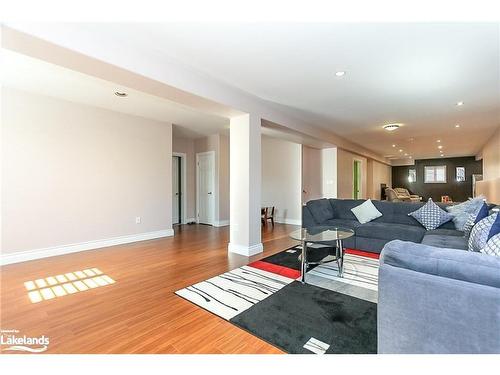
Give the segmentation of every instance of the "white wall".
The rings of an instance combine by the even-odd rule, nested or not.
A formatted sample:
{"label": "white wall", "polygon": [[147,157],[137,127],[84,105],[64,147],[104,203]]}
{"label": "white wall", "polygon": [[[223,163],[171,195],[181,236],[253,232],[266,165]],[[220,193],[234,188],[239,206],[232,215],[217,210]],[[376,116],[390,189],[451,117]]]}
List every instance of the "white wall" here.
{"label": "white wall", "polygon": [[500,178],[500,125],[497,130],[483,147],[481,151],[483,162],[483,180],[491,180]]}
{"label": "white wall", "polygon": [[477,182],[476,189],[476,194],[481,194],[487,197],[488,201],[493,203],[500,204],[500,126],[498,129],[483,147],[480,153],[482,155],[483,165],[483,181]]}
{"label": "white wall", "polygon": [[274,206],[276,210],[275,214],[277,222],[301,225],[301,182],[302,178],[301,163],[302,156],[301,145],[273,138],[262,136],[262,206]]}
{"label": "white wall", "polygon": [[361,161],[361,192],[360,197],[365,199],[368,197],[367,186],[367,159],[358,155],[342,149],[337,149],[337,192],[338,198],[345,199],[353,199],[353,164],[355,159]]}
{"label": "white wall", "polygon": [[381,200],[381,184],[384,183],[389,187],[393,186],[392,185],[392,167],[388,165],[378,162],[374,160],[368,159],[367,162],[367,198],[374,200]]}
{"label": "white wall", "polygon": [[[2,263],[101,246],[105,243],[93,241],[114,239],[114,243],[172,234],[171,195],[171,157],[172,153],[171,124],[163,123],[43,96],[35,95],[2,87]],[[141,224],[136,224],[135,217],[141,217]],[[63,247],[72,243],[80,246]]]}
{"label": "white wall", "polygon": [[327,148],[321,150],[322,162],[322,198],[337,198],[337,148]]}

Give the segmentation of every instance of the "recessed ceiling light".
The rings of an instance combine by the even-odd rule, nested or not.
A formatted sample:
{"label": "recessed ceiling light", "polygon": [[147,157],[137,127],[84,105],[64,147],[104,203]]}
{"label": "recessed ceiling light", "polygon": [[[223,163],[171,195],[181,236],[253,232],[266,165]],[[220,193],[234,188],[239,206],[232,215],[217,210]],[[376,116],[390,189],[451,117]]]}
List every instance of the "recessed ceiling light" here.
{"label": "recessed ceiling light", "polygon": [[464,104],[464,102],[462,101],[460,101],[456,103],[456,106],[463,106]]}
{"label": "recessed ceiling light", "polygon": [[383,126],[384,129],[388,131],[393,131],[398,129],[401,125],[402,124],[398,124],[394,123],[395,124],[388,124]]}
{"label": "recessed ceiling light", "polygon": [[399,152],[403,152],[403,150],[401,149],[399,149]]}
{"label": "recessed ceiling light", "polygon": [[442,141],[440,140],[438,140],[435,142],[439,143]]}
{"label": "recessed ceiling light", "polygon": [[460,126],[461,125],[457,124],[456,123],[455,128],[460,128]]}
{"label": "recessed ceiling light", "polygon": [[406,153],[403,155],[408,156],[408,154]]}
{"label": "recessed ceiling light", "polygon": [[347,73],[344,71],[338,71],[334,74],[338,77],[341,77],[345,75]]}
{"label": "recessed ceiling light", "polygon": [[127,97],[128,95],[127,93],[123,92],[116,91],[114,94],[119,97]]}
{"label": "recessed ceiling light", "polygon": [[442,149],[443,147],[444,146],[440,145],[439,144],[438,149]]}
{"label": "recessed ceiling light", "polygon": [[442,154],[439,156],[443,157],[446,155]]}
{"label": "recessed ceiling light", "polygon": [[397,146],[394,144],[391,146],[394,148]]}

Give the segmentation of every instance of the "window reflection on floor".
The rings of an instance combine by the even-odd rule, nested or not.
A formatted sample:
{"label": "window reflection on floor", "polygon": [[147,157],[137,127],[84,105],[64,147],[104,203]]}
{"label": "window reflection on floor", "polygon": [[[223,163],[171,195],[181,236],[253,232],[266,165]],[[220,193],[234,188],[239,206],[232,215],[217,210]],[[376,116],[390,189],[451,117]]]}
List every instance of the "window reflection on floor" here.
{"label": "window reflection on floor", "polygon": [[115,280],[110,277],[97,268],[91,268],[38,279],[31,281],[27,281],[23,284],[28,292],[28,296],[32,303],[36,303],[47,300],[96,288],[114,284]]}

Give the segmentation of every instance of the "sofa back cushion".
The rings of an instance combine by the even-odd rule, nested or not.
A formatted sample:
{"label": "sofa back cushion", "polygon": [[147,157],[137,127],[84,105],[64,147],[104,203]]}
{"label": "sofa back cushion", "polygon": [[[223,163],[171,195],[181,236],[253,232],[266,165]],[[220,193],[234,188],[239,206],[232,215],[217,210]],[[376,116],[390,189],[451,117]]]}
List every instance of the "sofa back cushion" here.
{"label": "sofa back cushion", "polygon": [[324,223],[328,220],[334,218],[334,211],[332,206],[329,200],[325,198],[321,199],[308,201],[306,205],[314,219],[318,224]]}
{"label": "sofa back cushion", "polygon": [[[381,201],[373,200],[372,202],[375,206],[383,215],[372,222],[391,223],[421,226],[419,222],[407,214],[423,206],[426,203],[420,202],[399,202]],[[352,212],[351,209],[365,202],[364,199],[357,200],[351,199],[329,199],[333,212],[333,219],[354,220],[358,221]],[[453,222],[449,222],[442,225],[440,228],[447,229],[455,229]],[[446,204],[437,203],[437,205],[444,209]],[[317,202],[315,201],[308,202],[308,208],[310,202]]]}
{"label": "sofa back cushion", "polygon": [[353,200],[355,199],[330,199],[331,206],[333,207],[334,217],[335,219],[352,220],[358,221],[357,219],[353,213],[352,213],[351,209],[365,202],[364,199]]}
{"label": "sofa back cushion", "polygon": [[455,249],[444,249],[417,243],[395,240],[386,244],[382,252],[380,263],[381,267],[386,264],[391,266],[442,277],[443,282],[447,278],[480,284],[500,288],[500,258],[473,252],[464,251]]}

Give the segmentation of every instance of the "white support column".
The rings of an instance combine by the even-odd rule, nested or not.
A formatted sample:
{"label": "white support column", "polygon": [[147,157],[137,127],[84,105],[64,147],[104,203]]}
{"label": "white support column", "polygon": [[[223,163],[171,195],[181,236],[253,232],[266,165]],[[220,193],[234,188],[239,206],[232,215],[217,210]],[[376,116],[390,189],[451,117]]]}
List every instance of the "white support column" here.
{"label": "white support column", "polygon": [[230,118],[230,241],[228,247],[229,252],[250,256],[262,252],[260,215],[261,203],[261,121],[260,117],[250,114]]}

